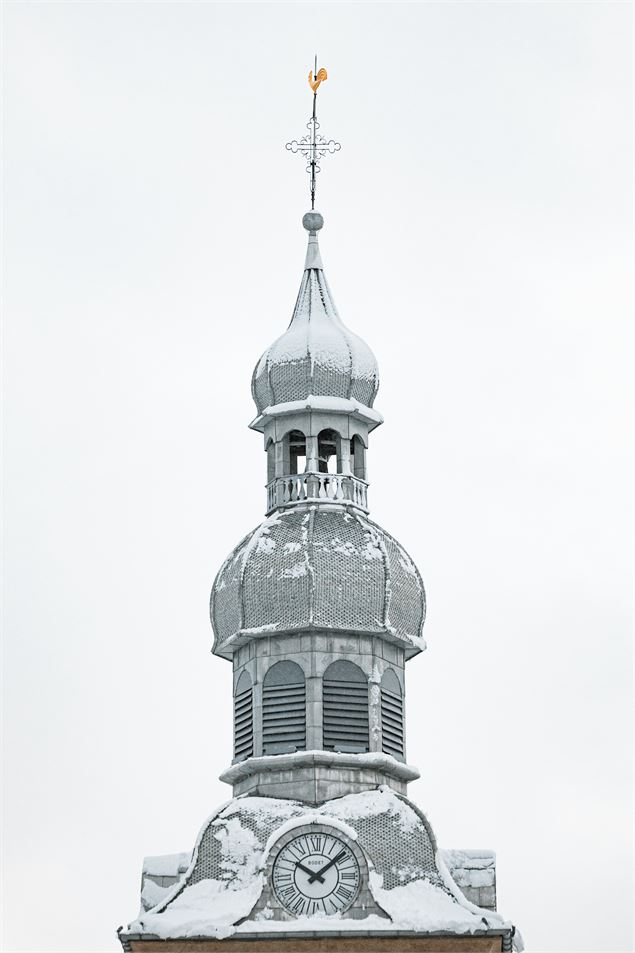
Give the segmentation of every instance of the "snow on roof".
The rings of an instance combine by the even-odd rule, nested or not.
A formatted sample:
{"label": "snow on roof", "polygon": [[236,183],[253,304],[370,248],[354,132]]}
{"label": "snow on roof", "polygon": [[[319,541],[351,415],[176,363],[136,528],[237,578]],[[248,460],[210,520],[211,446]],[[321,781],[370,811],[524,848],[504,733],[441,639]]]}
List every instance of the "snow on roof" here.
{"label": "snow on roof", "polygon": [[[426,648],[422,634],[426,605],[423,581],[412,560],[401,545],[387,531],[358,511],[349,512],[339,504],[320,504],[273,513],[234,548],[221,567],[213,585],[210,610],[215,639],[213,652],[229,658],[236,647],[248,636],[271,631],[274,618],[277,631],[291,631],[321,629],[373,634],[404,646],[407,659]],[[336,588],[329,583],[335,571],[341,584]]]}
{"label": "snow on roof", "polygon": [[[511,925],[496,913],[478,907],[467,901],[449,874],[444,856],[450,864],[461,858],[471,860],[470,852],[448,852],[441,856],[426,818],[408,799],[385,787],[376,790],[350,795],[313,807],[294,801],[246,796],[233,799],[206,822],[198,837],[188,869],[178,883],[150,909],[130,924],[121,936],[194,937],[222,938],[238,933],[365,930],[464,933],[511,929]],[[352,831],[369,861],[371,894],[389,917],[370,916],[360,921],[343,915],[302,917],[292,920],[277,920],[268,906],[255,917],[249,917],[263,890],[265,852],[281,834],[295,824],[321,820]],[[474,860],[485,863],[490,854],[478,852]]]}
{"label": "snow on roof", "polygon": [[384,418],[378,411],[363,404],[356,399],[350,398],[308,394],[302,399],[284,402],[267,406],[262,411],[249,425],[253,429],[262,429],[262,418],[283,416],[300,413],[306,410],[311,410],[315,412],[335,412],[355,415],[363,418],[374,425],[371,429],[383,423]]}
{"label": "snow on roof", "polygon": [[260,415],[267,407],[305,399],[312,394],[355,400],[371,408],[379,385],[379,374],[376,359],[367,344],[344,325],[338,313],[323,270],[311,268],[304,271],[298,296],[291,321],[287,329],[263,354],[255,367],[252,377],[252,394]]}
{"label": "snow on roof", "polygon": [[191,853],[187,852],[173,854],[145,857],[143,863],[143,874],[151,876],[159,876],[163,877],[176,876],[186,871],[189,865],[191,858]]}
{"label": "snow on roof", "polygon": [[453,849],[440,852],[451,873],[453,878],[460,887],[471,887],[475,888],[488,887],[493,887],[495,883],[495,876],[496,856],[494,851],[488,850],[461,850]]}

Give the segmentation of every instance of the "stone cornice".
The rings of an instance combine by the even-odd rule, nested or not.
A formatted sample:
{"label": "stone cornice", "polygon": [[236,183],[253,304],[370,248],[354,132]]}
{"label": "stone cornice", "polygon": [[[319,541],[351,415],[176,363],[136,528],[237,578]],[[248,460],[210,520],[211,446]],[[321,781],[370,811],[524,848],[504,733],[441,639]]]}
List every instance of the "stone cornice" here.
{"label": "stone cornice", "polygon": [[269,772],[302,768],[309,766],[322,766],[332,768],[345,768],[374,769],[380,771],[388,777],[405,782],[414,781],[420,777],[418,770],[412,766],[400,762],[390,756],[380,752],[360,753],[348,753],[315,750],[248,758],[244,761],[232,765],[219,776],[220,780],[231,785],[258,772]]}

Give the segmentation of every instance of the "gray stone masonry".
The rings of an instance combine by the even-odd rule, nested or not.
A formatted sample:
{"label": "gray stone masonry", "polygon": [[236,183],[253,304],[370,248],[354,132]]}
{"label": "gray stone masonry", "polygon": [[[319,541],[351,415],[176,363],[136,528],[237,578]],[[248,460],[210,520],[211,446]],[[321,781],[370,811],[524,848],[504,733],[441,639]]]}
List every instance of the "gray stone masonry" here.
{"label": "gray stone masonry", "polygon": [[245,795],[272,797],[299,800],[307,804],[316,804],[352,793],[375,789],[384,784],[402,795],[406,793],[407,783],[420,777],[416,769],[397,761],[388,755],[378,754],[353,754],[309,751],[258,758],[251,758],[233,765],[221,775],[220,779],[233,786],[234,796]]}
{"label": "gray stone masonry", "polygon": [[478,906],[492,910],[496,910],[496,856],[492,850],[442,850],[442,856],[453,878],[467,899]]}
{"label": "gray stone masonry", "polygon": [[363,757],[343,759],[340,765],[308,763],[300,751],[294,760],[293,754],[285,754],[284,768],[270,764],[275,756],[266,759],[267,765],[257,764],[263,753],[262,726],[262,685],[268,670],[279,660],[295,662],[302,669],[306,682],[306,751],[323,751],[322,677],[331,663],[342,659],[354,662],[368,679],[369,725],[369,753],[382,754],[381,691],[381,678],[388,669],[394,672],[400,684],[405,707],[404,648],[367,635],[335,635],[324,631],[289,635],[273,635],[256,639],[238,649],[234,656],[234,688],[243,672],[248,672],[253,684],[253,756],[240,764],[241,771],[230,769],[220,777],[232,785],[234,796],[245,793],[294,799],[314,803],[387,784],[400,793],[406,793],[407,781],[419,776],[413,769],[399,773],[397,762],[390,758],[381,765],[368,763]]}

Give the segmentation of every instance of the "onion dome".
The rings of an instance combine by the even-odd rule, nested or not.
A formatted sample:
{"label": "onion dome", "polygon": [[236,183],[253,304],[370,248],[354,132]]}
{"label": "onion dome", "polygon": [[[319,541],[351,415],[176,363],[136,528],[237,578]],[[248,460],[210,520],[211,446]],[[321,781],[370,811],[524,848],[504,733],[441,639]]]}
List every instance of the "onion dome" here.
{"label": "onion dome", "polygon": [[230,659],[235,648],[252,638],[274,634],[314,630],[372,634],[405,647],[406,659],[426,648],[421,633],[425,615],[425,595],[422,579],[415,565],[404,549],[384,530],[359,511],[333,505],[322,504],[276,511],[234,549],[219,571],[212,590],[211,617],[215,635],[214,653]]}
{"label": "onion dome", "polygon": [[303,224],[309,233],[309,241],[303,277],[290,325],[284,334],[265,351],[255,368],[252,379],[252,394],[260,415],[273,406],[306,399],[311,396],[325,396],[351,400],[371,408],[379,386],[379,377],[376,359],[366,343],[346,327],[339,316],[325,276],[318,245],[317,232],[323,226],[323,218],[318,212],[311,212],[304,215]]}

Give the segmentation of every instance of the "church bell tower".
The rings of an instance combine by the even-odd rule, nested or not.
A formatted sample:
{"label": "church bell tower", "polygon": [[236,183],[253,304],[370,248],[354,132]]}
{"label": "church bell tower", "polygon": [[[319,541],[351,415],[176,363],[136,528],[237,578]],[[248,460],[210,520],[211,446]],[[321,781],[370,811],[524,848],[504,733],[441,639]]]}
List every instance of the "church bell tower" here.
{"label": "church bell tower", "polygon": [[383,420],[373,406],[379,382],[377,363],[367,344],[341,322],[327,281],[318,246],[322,215],[309,211],[302,220],[308,235],[308,249],[298,297],[289,328],[264,352],[253,372],[252,391],[259,414],[250,426],[263,434],[267,461],[267,515],[265,521],[237,545],[223,565],[213,586],[211,606],[215,654],[232,661],[234,678],[234,763],[221,777],[233,786],[234,793],[293,798],[312,804],[385,785],[402,794],[418,773],[405,763],[405,662],[424,648],[421,632],[425,613],[424,585],[413,561],[397,541],[370,519],[366,462],[370,434]]}
{"label": "church bell tower", "polygon": [[290,324],[258,360],[252,376],[252,393],[258,414],[249,426],[262,435],[267,471],[265,519],[231,551],[214,580],[210,606],[215,655],[231,663],[233,683],[233,760],[221,776],[234,795],[204,823],[192,851],[144,860],[140,915],[118,934],[126,953],[231,950],[236,953],[303,949],[307,951],[509,951],[523,948],[513,926],[496,912],[495,855],[489,850],[440,850],[428,820],[407,795],[407,784],[420,776],[406,761],[406,662],[424,649],[425,590],[417,566],[399,542],[370,518],[367,467],[374,429],[383,422],[374,404],[379,384],[377,362],[368,345],[339,318],[318,247],[324,218],[315,209],[315,184],[320,160],[340,147],[320,134],[316,116],[317,91],[328,75],[316,65],[309,75],[314,104],[307,135],[286,147],[306,159],[310,180],[311,210],[301,219],[308,241],[300,288]]}

